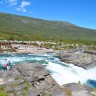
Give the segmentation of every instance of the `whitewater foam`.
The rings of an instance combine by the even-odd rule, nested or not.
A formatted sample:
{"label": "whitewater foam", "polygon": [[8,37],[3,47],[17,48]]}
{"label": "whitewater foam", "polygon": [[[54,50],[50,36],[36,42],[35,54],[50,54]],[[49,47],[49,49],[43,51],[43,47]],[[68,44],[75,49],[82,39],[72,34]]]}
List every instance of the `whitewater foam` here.
{"label": "whitewater foam", "polygon": [[96,67],[92,68],[88,70],[86,70],[80,67],[78,67],[73,64],[69,64],[61,62],[59,59],[51,55],[47,54],[38,55],[26,54],[18,54],[8,55],[4,54],[6,55],[0,55],[0,64],[2,64],[6,59],[10,61],[13,65],[16,64],[28,61],[32,62],[33,61],[39,62],[43,64],[44,65],[46,65],[46,70],[47,68],[50,72],[52,76],[61,87],[64,84],[71,83],[75,83],[82,82],[80,83],[84,84],[89,80],[96,80]]}
{"label": "whitewater foam", "polygon": [[[78,67],[72,64],[67,64],[67,66],[62,66],[62,65],[50,62],[49,62],[47,66],[45,67],[49,70],[50,70],[51,73],[53,78],[55,79],[60,86],[68,83],[75,83],[82,82],[80,83],[84,84],[88,81],[87,80],[91,79],[89,80],[96,80],[96,67],[88,70],[86,70],[80,67]],[[70,67],[67,67],[68,66]]]}

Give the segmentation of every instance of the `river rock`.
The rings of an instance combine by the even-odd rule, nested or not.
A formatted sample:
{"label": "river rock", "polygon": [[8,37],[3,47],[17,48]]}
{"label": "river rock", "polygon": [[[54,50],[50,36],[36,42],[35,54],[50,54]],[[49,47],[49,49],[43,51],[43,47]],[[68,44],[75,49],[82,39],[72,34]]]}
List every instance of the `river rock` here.
{"label": "river rock", "polygon": [[84,53],[84,51],[79,51],[75,52],[77,51],[74,51],[70,50],[72,51],[66,50],[62,51],[61,50],[58,54],[58,55],[61,60],[61,61],[65,62],[69,64],[73,64],[77,66],[82,67],[86,69],[88,69],[88,68],[96,66],[96,55],[92,54]]}
{"label": "river rock", "polygon": [[3,79],[5,78],[6,76],[6,79],[9,73],[10,73],[11,78],[13,75],[14,80],[13,78],[11,82],[9,79],[8,77],[8,80],[0,87],[4,87],[5,92],[10,93],[15,95],[13,96],[22,96],[20,95],[24,96],[22,95],[27,96],[42,96],[40,95],[45,94],[46,96],[50,94],[54,94],[53,93],[58,87],[59,89],[59,86],[54,80],[51,76],[48,70],[46,70],[44,66],[38,63],[22,63],[24,64],[15,65],[11,71],[7,71],[4,73],[6,73],[5,77],[3,78],[3,76],[1,75]]}
{"label": "river rock", "polygon": [[[66,94],[69,96],[68,94],[70,94],[70,96],[95,96],[91,93],[94,91],[93,88],[87,86],[81,85],[83,84],[69,83],[71,84],[66,84],[63,86],[62,86]],[[95,94],[96,96],[96,91]]]}
{"label": "river rock", "polygon": [[92,54],[96,55],[96,50],[85,50],[84,53]]}
{"label": "river rock", "polygon": [[[6,78],[9,73],[10,73],[10,77],[13,78],[11,82],[9,78],[7,80],[4,84],[0,85],[0,89],[1,89],[9,94],[9,96],[95,96],[96,94],[96,93],[93,89],[93,88],[83,86],[85,85],[77,84],[68,84],[61,86],[58,85],[55,81],[50,74],[48,70],[46,70],[44,66],[38,63],[22,63],[22,64],[14,66],[14,68],[10,71],[8,71],[4,72],[4,73],[1,70],[0,72],[3,73],[3,74],[0,75],[2,78],[3,79]],[[5,73],[6,74],[4,78],[3,77],[3,75]]]}

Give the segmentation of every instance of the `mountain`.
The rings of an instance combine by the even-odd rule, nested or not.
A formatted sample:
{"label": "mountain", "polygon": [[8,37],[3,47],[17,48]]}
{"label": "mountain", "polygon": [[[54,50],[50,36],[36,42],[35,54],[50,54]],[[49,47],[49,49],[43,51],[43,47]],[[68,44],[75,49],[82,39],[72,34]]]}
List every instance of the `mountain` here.
{"label": "mountain", "polygon": [[2,40],[6,39],[11,40],[79,40],[92,41],[96,41],[96,30],[89,29],[80,27],[70,23],[62,21],[51,21],[40,19],[23,16],[21,16],[10,14],[4,13],[0,13],[0,39]]}

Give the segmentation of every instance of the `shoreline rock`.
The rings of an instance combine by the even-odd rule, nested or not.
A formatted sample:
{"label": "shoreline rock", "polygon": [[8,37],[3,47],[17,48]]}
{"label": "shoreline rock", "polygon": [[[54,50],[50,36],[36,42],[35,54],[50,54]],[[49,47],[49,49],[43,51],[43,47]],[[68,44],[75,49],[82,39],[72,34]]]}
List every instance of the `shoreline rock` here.
{"label": "shoreline rock", "polygon": [[[58,85],[55,81],[50,74],[48,70],[46,70],[44,66],[38,63],[21,63],[23,64],[15,65],[11,71],[0,71],[0,78],[5,79],[7,79],[5,83],[0,85],[0,89],[1,89],[6,92],[9,96],[93,96],[94,93],[96,96],[96,92],[92,89],[94,88],[87,87],[87,89],[84,85],[78,84],[68,84],[61,86]],[[78,88],[78,92],[77,90]],[[89,90],[90,88],[90,92]],[[78,95],[79,94],[81,95]]]}
{"label": "shoreline rock", "polygon": [[[38,63],[28,64],[30,63],[22,63],[24,64],[15,65],[11,71],[0,71],[0,75],[3,80],[5,79],[7,80],[3,83],[5,84],[0,85],[0,89],[2,87],[5,89],[2,89],[10,95],[8,96],[11,96],[10,94],[14,94],[12,96],[42,96],[45,94],[44,96],[50,96],[50,95],[55,96],[54,94],[56,93],[53,91],[58,90],[59,90],[60,87],[51,76],[48,71],[49,70],[46,70],[44,66]],[[66,96],[65,94],[64,96]],[[62,93],[63,95],[63,92]]]}
{"label": "shoreline rock", "polygon": [[84,69],[88,69],[96,66],[96,55],[92,53],[93,54],[89,54],[88,52],[79,51],[69,50],[62,50],[64,51],[60,51],[57,55],[60,59],[61,61],[66,63],[70,64],[70,63],[75,65],[79,67],[83,67]]}

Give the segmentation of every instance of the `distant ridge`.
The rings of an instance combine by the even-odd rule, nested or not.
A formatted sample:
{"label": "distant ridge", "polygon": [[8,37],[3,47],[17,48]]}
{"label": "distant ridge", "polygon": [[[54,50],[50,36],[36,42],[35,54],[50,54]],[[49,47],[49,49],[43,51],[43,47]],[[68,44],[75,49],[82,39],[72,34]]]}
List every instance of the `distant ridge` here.
{"label": "distant ridge", "polygon": [[0,39],[3,40],[7,39],[8,40],[80,40],[84,41],[82,40],[91,41],[96,41],[96,30],[85,28],[79,27],[73,24],[67,22],[61,21],[51,21],[35,18],[28,17],[24,16],[20,16],[11,14],[7,14],[7,13],[0,12]]}

